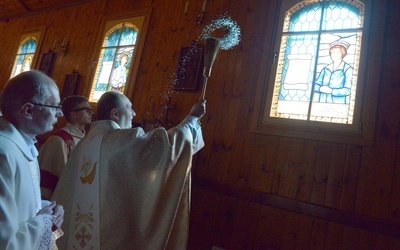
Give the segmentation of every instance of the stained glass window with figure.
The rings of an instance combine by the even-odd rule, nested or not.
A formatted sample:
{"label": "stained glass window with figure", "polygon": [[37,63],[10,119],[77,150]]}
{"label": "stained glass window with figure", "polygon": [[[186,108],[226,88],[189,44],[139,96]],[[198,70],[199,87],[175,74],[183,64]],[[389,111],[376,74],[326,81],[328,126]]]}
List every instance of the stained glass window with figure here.
{"label": "stained glass window with figure", "polygon": [[264,118],[271,117],[332,123],[352,124],[356,97],[358,71],[364,18],[364,6],[361,2],[341,0],[335,1],[328,1],[308,0],[297,4],[287,11],[285,15],[279,53],[277,53],[278,58],[271,104],[268,113],[264,114]]}
{"label": "stained glass window with figure", "polygon": [[373,145],[378,101],[380,71],[383,66],[379,60],[383,57],[383,43],[386,20],[381,14],[386,7],[381,1],[364,0],[279,0],[270,10],[268,19],[271,24],[266,26],[265,54],[262,61],[255,102],[257,111],[252,122],[252,132],[271,135],[361,145]]}
{"label": "stained glass window with figure", "polygon": [[95,76],[90,96],[90,101],[98,100],[103,93],[109,90],[115,90],[120,92],[124,92],[130,72],[131,64],[133,59],[139,32],[139,28],[134,23],[128,22],[121,22],[108,29],[105,34],[98,62]]}
{"label": "stained glass window with figure", "polygon": [[13,69],[11,75],[12,78],[22,72],[30,70],[33,66],[33,62],[35,54],[38,44],[38,38],[34,36],[30,35],[30,36],[25,37],[20,44],[19,47],[14,64],[13,65]]}

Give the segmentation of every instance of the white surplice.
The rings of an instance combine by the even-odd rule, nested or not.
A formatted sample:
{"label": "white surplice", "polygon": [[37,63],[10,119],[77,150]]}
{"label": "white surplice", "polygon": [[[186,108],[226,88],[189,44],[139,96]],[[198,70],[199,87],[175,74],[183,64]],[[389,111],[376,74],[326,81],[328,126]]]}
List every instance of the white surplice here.
{"label": "white surplice", "polygon": [[56,248],[53,234],[51,229],[53,223],[54,217],[49,215],[36,215],[42,207],[49,204],[50,202],[41,200],[40,189],[39,185],[40,179],[39,169],[37,159],[37,151],[32,142],[28,145],[23,134],[4,118],[0,117],[0,249],[52,249]]}

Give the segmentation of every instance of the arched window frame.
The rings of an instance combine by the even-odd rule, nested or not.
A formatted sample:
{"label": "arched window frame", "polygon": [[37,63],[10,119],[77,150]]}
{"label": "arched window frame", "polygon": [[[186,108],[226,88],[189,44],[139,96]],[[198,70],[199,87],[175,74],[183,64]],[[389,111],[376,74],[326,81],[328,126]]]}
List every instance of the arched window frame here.
{"label": "arched window frame", "polygon": [[[117,90],[123,93],[127,96],[133,95],[134,86],[137,77],[140,60],[142,54],[151,15],[151,9],[144,9],[120,15],[107,16],[103,19],[102,26],[103,27],[102,32],[99,36],[98,45],[98,51],[94,60],[91,84],[88,91],[88,98],[91,103],[95,105],[100,97],[102,93],[96,92],[96,86],[100,78],[103,79],[107,79],[107,84],[111,87],[111,79],[115,68],[119,65],[120,61],[124,54],[129,54],[126,70],[126,79],[123,87]],[[107,46],[107,40],[114,31],[118,29],[123,29],[127,27],[137,32],[136,41],[132,44],[119,44],[115,46]],[[108,62],[110,70],[106,72],[106,75],[101,75],[104,64],[105,50],[112,50],[114,54],[112,60]],[[120,53],[126,49],[130,51],[126,53]],[[104,90],[106,91],[112,89],[108,87]]]}
{"label": "arched window frame", "polygon": [[[274,90],[278,66],[278,57],[282,40],[286,14],[288,10],[293,9],[294,6],[299,6],[303,3],[307,4],[311,3],[324,2],[324,0],[308,0],[304,1],[286,0],[276,1],[276,10],[271,10],[271,16],[276,13],[274,19],[270,19],[273,24],[266,29],[266,42],[264,47],[267,52],[263,58],[256,98],[256,113],[252,125],[252,132],[256,133],[335,142],[363,145],[372,145],[375,122],[378,86],[380,67],[380,62],[372,58],[381,58],[382,54],[382,43],[384,20],[377,15],[379,8],[374,8],[374,1],[366,0],[362,1],[364,8],[364,15],[362,32],[361,49],[359,57],[357,81],[356,100],[354,104],[354,121],[352,124],[332,123],[308,120],[292,119],[284,117],[274,117],[270,115],[273,100],[276,95],[276,89]],[[275,34],[273,41],[270,34]]]}
{"label": "arched window frame", "polygon": [[[44,32],[44,28],[34,30],[30,31],[25,31],[23,34],[22,33],[18,42],[18,47],[16,50],[15,56],[13,61],[11,69],[10,78],[15,76],[20,73],[26,70],[22,70],[27,61],[30,61],[29,69],[33,69],[37,67],[36,66],[38,59],[38,54],[40,50],[42,39]],[[37,45],[33,48],[26,49],[27,43],[32,43],[33,40]]]}

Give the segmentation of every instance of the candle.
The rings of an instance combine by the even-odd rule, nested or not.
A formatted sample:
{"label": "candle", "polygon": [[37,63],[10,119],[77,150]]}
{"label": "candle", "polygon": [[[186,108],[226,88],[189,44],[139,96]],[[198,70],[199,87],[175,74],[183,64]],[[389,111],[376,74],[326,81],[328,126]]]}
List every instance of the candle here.
{"label": "candle", "polygon": [[64,47],[65,45],[65,38],[63,38],[62,43],[62,45],[60,46]]}
{"label": "candle", "polygon": [[54,50],[56,47],[57,40],[54,40],[53,47]]}
{"label": "candle", "polygon": [[189,5],[189,1],[187,1],[185,7],[184,14],[187,14]]}
{"label": "candle", "polygon": [[205,12],[207,3],[207,0],[204,0],[202,8],[202,12]]}

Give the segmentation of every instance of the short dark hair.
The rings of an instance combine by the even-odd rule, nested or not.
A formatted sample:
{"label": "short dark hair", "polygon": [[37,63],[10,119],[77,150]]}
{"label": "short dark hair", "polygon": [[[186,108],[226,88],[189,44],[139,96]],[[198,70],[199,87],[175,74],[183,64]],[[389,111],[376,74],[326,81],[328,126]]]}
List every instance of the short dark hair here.
{"label": "short dark hair", "polygon": [[71,112],[76,109],[78,105],[84,102],[88,102],[88,99],[85,97],[77,95],[73,95],[71,96],[65,97],[62,102],[62,111],[67,121],[70,122],[70,112]]}

